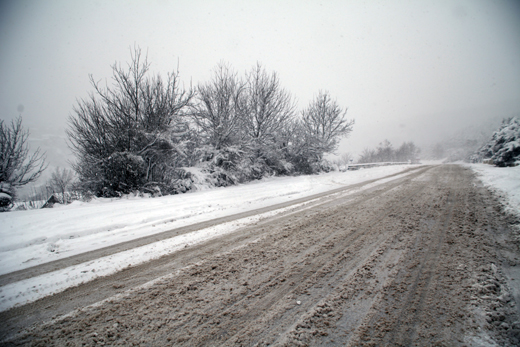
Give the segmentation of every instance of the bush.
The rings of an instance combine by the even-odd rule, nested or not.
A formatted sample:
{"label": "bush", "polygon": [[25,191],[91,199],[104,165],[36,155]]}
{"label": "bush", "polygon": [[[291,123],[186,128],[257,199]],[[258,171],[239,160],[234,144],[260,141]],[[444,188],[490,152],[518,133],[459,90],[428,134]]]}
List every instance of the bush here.
{"label": "bush", "polygon": [[106,197],[111,196],[117,196],[121,193],[126,194],[138,190],[144,183],[146,172],[143,157],[127,152],[117,152],[103,161],[102,165],[104,177],[105,178],[103,186],[101,189],[102,195]]}
{"label": "bush", "polygon": [[152,186],[162,187],[167,190],[174,190],[174,187],[168,187],[172,180],[172,172],[186,161],[190,131],[188,123],[182,115],[193,96],[193,90],[184,91],[180,87],[178,72],[171,72],[165,81],[159,76],[149,76],[149,62],[141,60],[141,50],[136,48],[127,70],[116,64],[112,67],[114,84],[103,88],[91,78],[94,91],[88,99],[80,100],[74,110],[75,116],[71,116],[68,132],[71,147],[76,156],[76,161],[73,165],[82,188],[91,191],[98,196],[118,196],[137,189],[147,190]]}

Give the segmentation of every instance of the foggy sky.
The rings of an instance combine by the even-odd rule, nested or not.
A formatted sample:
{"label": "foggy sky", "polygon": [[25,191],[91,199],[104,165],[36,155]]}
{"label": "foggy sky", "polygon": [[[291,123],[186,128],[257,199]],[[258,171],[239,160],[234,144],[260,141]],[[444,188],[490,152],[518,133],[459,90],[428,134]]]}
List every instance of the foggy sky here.
{"label": "foggy sky", "polygon": [[[130,61],[130,47],[137,45],[147,52],[152,71],[164,75],[178,67],[185,87],[209,80],[214,65],[225,61],[241,74],[258,62],[278,73],[282,86],[292,93],[300,109],[305,108],[320,89],[328,91],[356,122],[350,138],[342,142],[338,152],[348,151],[358,155],[364,147],[373,147],[386,138],[396,145],[411,140],[422,146],[434,142],[468,123],[477,123],[492,117],[504,117],[520,110],[520,2],[464,0],[430,1],[226,1],[4,1],[0,3],[0,119],[10,120],[22,113],[24,123],[35,137],[52,133],[64,137],[67,120],[77,99],[85,98],[92,89],[88,77],[91,73],[96,80],[110,82],[112,63]],[[64,142],[58,142],[62,159],[69,155]]]}

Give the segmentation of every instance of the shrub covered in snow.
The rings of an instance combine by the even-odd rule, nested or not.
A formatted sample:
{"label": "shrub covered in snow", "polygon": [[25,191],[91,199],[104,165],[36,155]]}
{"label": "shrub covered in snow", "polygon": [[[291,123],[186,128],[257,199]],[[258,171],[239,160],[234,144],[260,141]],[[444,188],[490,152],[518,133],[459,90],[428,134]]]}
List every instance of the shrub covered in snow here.
{"label": "shrub covered in snow", "polygon": [[114,83],[103,88],[91,77],[94,92],[87,99],[79,100],[70,119],[69,140],[76,159],[73,167],[84,190],[90,191],[97,196],[116,196],[138,190],[153,190],[157,187],[167,187],[171,181],[172,171],[177,166],[177,162],[185,160],[187,148],[185,140],[190,130],[181,114],[194,96],[192,90],[182,90],[177,72],[172,72],[163,80],[160,75],[151,75],[146,57],[142,60],[140,48],[133,51],[132,60],[127,69],[117,64],[112,66]]}
{"label": "shrub covered in snow", "polygon": [[106,159],[103,162],[101,166],[104,172],[103,178],[105,178],[101,188],[106,190],[103,195],[108,196],[114,196],[115,192],[120,192],[126,194],[139,189],[144,183],[146,172],[146,170],[143,157],[127,152],[116,152]]}
{"label": "shrub covered in snow", "polygon": [[505,119],[500,127],[492,136],[490,141],[480,148],[479,153],[484,159],[491,159],[494,165],[502,167],[509,166],[515,166],[520,164],[520,120],[517,116],[512,118]]}

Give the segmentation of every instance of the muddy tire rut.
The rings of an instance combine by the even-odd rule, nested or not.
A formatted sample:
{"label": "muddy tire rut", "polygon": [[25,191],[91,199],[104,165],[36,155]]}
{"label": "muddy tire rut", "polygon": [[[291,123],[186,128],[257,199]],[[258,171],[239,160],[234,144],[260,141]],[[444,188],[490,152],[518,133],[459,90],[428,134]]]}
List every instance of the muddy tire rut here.
{"label": "muddy tire rut", "polygon": [[[71,312],[41,324],[35,324],[4,341],[4,345],[90,345],[281,346],[382,346],[451,346],[494,345],[512,346],[520,344],[520,320],[517,303],[518,244],[514,240],[516,219],[503,213],[499,204],[492,194],[481,186],[469,169],[455,165],[443,165],[419,170],[390,182],[352,194],[323,198],[319,203],[266,220],[221,238],[84,285],[35,303],[0,314],[1,320],[16,322],[19,317],[33,315],[34,324],[42,321],[35,312],[48,311],[46,316]],[[98,287],[107,288],[102,294],[94,294]],[[103,299],[102,303],[85,306]]]}

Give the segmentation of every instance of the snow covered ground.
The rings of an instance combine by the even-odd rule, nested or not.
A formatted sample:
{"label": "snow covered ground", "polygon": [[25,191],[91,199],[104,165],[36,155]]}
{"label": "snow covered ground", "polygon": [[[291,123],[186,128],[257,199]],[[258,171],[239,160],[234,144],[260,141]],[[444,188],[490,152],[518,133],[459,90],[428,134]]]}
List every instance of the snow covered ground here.
{"label": "snow covered ground", "polygon": [[[0,214],[0,275],[126,241],[192,224],[293,200],[344,186],[379,178],[402,171],[411,166],[403,165],[372,168],[364,170],[295,177],[275,177],[232,187],[207,190],[180,195],[155,198],[128,197],[123,199],[96,199],[88,203],[76,202],[67,206],[59,206],[52,209],[8,212]],[[284,208],[200,230],[39,276],[0,287],[0,311],[29,302],[101,276],[112,274],[130,265],[136,265],[177,251],[185,247],[214,238],[288,209]],[[510,168],[498,168],[481,164],[469,165],[485,184],[500,191],[505,203],[516,212],[520,212],[520,167]],[[389,180],[383,179],[369,185],[381,184]]]}
{"label": "snow covered ground", "polygon": [[502,199],[502,201],[511,212],[518,214],[520,213],[520,166],[514,167],[503,167],[503,168],[482,164],[471,164],[470,167],[478,174],[480,179],[485,185],[498,192]]}
{"label": "snow covered ground", "polygon": [[[408,169],[410,165],[397,165],[354,171],[295,177],[274,177],[237,186],[200,191],[186,194],[153,198],[128,197],[123,199],[96,199],[87,203],[78,201],[66,206],[58,206],[52,209],[17,211],[0,214],[0,275],[29,267],[130,240],[192,224],[289,201],[345,186],[390,175]],[[281,209],[226,223],[144,246],[0,287],[0,312],[16,305],[26,303],[101,276],[112,274],[130,265],[136,265],[176,251],[182,248],[211,239],[285,210]],[[383,179],[370,185],[385,183],[389,179]]]}

